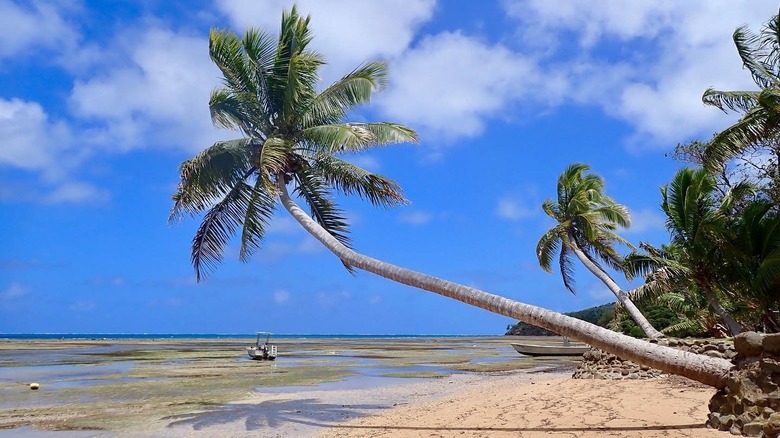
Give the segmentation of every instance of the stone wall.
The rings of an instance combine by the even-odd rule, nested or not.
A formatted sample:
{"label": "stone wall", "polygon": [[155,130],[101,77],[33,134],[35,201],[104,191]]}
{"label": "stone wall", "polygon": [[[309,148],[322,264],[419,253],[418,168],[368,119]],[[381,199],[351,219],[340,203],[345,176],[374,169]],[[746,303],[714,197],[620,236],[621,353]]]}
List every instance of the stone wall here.
{"label": "stone wall", "polygon": [[[656,378],[665,374],[661,371],[626,360],[621,359],[614,355],[594,348],[585,353],[582,360],[572,378],[581,379],[606,379],[611,380]],[[716,339],[685,339],[665,338],[648,340],[651,342],[665,345],[685,351],[732,360],[737,355],[732,340]]]}
{"label": "stone wall", "polygon": [[780,334],[770,334],[766,335],[753,332],[747,332],[734,337],[734,343],[737,354],[733,361],[737,366],[729,373],[727,386],[717,392],[709,402],[710,413],[708,417],[708,425],[717,429],[747,436],[770,437],[777,437],[780,433]]}

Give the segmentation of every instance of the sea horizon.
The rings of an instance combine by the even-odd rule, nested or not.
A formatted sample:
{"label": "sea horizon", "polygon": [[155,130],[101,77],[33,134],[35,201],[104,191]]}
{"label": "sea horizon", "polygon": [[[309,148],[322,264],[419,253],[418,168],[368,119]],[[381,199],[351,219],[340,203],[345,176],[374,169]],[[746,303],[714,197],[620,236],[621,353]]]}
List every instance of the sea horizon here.
{"label": "sea horizon", "polygon": [[[98,332],[92,333],[53,333],[0,333],[0,339],[12,340],[57,339],[71,339],[75,340],[82,339],[218,339],[241,338],[254,339],[258,333],[123,333],[102,333]],[[342,334],[315,334],[311,333],[295,334],[278,334],[272,333],[272,338],[289,339],[300,339],[313,338],[317,339],[336,338],[350,338],[357,339],[380,338],[388,339],[399,338],[459,338],[504,336],[501,334],[488,335],[484,334]]]}

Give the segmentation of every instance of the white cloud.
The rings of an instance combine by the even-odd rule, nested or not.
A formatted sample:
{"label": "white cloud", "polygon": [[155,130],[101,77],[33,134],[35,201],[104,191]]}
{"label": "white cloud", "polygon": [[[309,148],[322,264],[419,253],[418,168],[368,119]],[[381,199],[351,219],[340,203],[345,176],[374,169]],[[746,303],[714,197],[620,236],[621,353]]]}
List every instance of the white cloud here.
{"label": "white cloud", "polygon": [[29,293],[28,289],[17,282],[12,282],[8,288],[0,292],[0,302],[14,300],[23,297]]}
{"label": "white cloud", "polygon": [[10,57],[17,57],[33,53],[37,53],[36,49],[50,49],[61,50],[63,45],[68,46],[78,39],[78,33],[63,17],[66,2],[28,1],[21,4],[10,0],[0,0],[0,29],[4,29],[0,34],[0,59]]}
{"label": "white cloud", "polygon": [[506,196],[498,200],[496,211],[496,213],[499,217],[515,221],[537,216],[541,210],[540,206],[530,206],[528,203],[514,197]]}
{"label": "white cloud", "polygon": [[414,225],[423,225],[428,223],[432,220],[433,216],[431,213],[422,211],[411,211],[399,214],[399,221],[409,224]]}
{"label": "white cloud", "polygon": [[557,76],[553,74],[543,77],[535,62],[500,45],[489,45],[459,33],[442,33],[424,39],[415,47],[396,60],[393,64],[396,74],[390,88],[377,101],[384,114],[390,118],[446,139],[475,136],[482,132],[486,118],[504,116],[508,107],[522,99],[542,96],[548,89],[562,86]]}
{"label": "white cloud", "polygon": [[378,3],[362,0],[330,0],[326,2],[314,0],[219,0],[216,5],[232,22],[234,26],[243,29],[254,27],[269,31],[274,35],[278,34],[283,10],[289,10],[295,3],[301,16],[311,15],[311,28],[315,36],[311,47],[322,53],[330,65],[323,71],[326,83],[331,82],[366,61],[378,59],[388,59],[398,56],[409,46],[415,35],[415,31],[432,16],[436,0],[386,0]]}
{"label": "white cloud", "polygon": [[62,122],[51,121],[41,105],[35,102],[30,102],[15,98],[10,100],[0,99],[0,136],[3,140],[3,146],[0,150],[0,165],[8,165],[28,170],[43,170],[51,174],[52,169],[61,169],[66,158],[62,152],[69,147],[71,134],[69,128]]}
{"label": "white cloud", "polygon": [[218,85],[219,72],[208,57],[208,41],[204,38],[179,34],[167,29],[152,28],[122,36],[114,49],[124,53],[125,64],[116,65],[112,62],[107,70],[100,71],[90,78],[76,81],[68,103],[74,114],[99,126],[95,139],[113,152],[152,147],[176,148],[191,152],[200,151],[219,139],[238,137],[238,133],[219,131],[212,127],[208,107],[208,101],[211,90]]}
{"label": "white cloud", "polygon": [[87,183],[79,182],[68,182],[60,185],[49,193],[45,194],[41,197],[42,202],[52,204],[75,203],[104,203],[110,201],[110,193],[106,190]]}
{"label": "white cloud", "polygon": [[654,209],[639,209],[641,210],[632,211],[631,216],[632,219],[630,228],[624,231],[627,233],[641,233],[651,231],[663,230],[665,227],[665,218],[660,210]]}
{"label": "white cloud", "polygon": [[275,291],[273,296],[274,300],[275,303],[279,304],[283,304],[289,301],[291,297],[291,295],[288,291],[284,290],[279,290]]}
{"label": "white cloud", "polygon": [[[523,43],[535,51],[548,55],[548,71],[569,71],[570,86],[565,92],[577,102],[599,105],[607,113],[634,127],[636,133],[631,140],[635,147],[668,147],[678,142],[697,137],[707,138],[733,121],[733,117],[725,116],[716,109],[703,106],[700,95],[709,87],[724,89],[754,89],[755,85],[743,69],[730,37],[736,28],[746,24],[754,31],[758,31],[764,21],[777,12],[776,2],[765,0],[705,0],[681,2],[672,0],[620,2],[597,0],[589,2],[549,2],[541,0],[505,0],[504,5],[508,13],[519,20]],[[572,39],[580,47],[568,56]],[[626,43],[637,44],[639,48],[633,49]]]}

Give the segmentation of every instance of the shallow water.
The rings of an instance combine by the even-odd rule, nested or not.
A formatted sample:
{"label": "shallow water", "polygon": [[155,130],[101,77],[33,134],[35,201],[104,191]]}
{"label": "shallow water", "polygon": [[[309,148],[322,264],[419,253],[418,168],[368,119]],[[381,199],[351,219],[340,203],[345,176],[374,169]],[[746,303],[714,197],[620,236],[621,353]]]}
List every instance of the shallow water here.
{"label": "shallow water", "polygon": [[[375,388],[476,371],[499,371],[530,368],[561,362],[523,357],[508,346],[518,338],[493,337],[487,338],[282,339],[278,341],[279,357],[274,362],[252,361],[243,348],[250,343],[243,339],[135,341],[131,340],[61,341],[16,341],[0,343],[0,437],[25,435],[8,435],[3,427],[31,424],[35,427],[62,428],[62,418],[69,418],[67,427],[91,428],[102,427],[110,430],[124,430],[147,418],[182,415],[208,407],[213,410],[234,409],[236,403],[251,393],[291,393],[302,390],[329,391]],[[40,383],[41,389],[33,392],[28,386],[30,382]],[[12,429],[23,434],[27,429]]]}

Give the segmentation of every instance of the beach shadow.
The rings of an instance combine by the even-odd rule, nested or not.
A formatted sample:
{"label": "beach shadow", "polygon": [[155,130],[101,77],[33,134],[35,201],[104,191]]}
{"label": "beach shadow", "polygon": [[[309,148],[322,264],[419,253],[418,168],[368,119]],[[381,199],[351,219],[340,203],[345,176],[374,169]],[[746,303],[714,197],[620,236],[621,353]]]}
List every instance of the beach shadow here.
{"label": "beach shadow", "polygon": [[390,425],[347,425],[319,424],[320,427],[334,427],[346,429],[365,430],[387,430],[410,431],[449,432],[473,432],[477,431],[486,432],[544,432],[548,433],[585,432],[621,432],[644,431],[666,431],[700,429],[705,429],[708,427],[703,423],[696,424],[668,425],[642,426],[632,426],[610,427],[602,426],[580,427],[465,427],[408,426]]}
{"label": "beach shadow", "polygon": [[301,400],[270,400],[255,404],[228,404],[207,411],[167,416],[162,420],[174,420],[167,425],[168,428],[180,426],[189,426],[196,430],[204,429],[212,426],[243,422],[247,431],[257,430],[263,428],[274,428],[289,423],[294,423],[311,426],[324,427],[333,426],[337,422],[370,415],[372,411],[388,408],[387,405],[362,404],[358,405],[327,404],[319,402],[315,399],[303,399]]}

